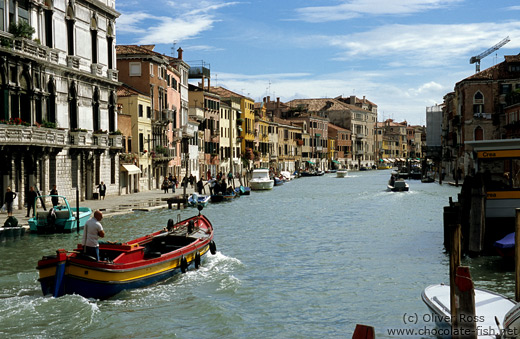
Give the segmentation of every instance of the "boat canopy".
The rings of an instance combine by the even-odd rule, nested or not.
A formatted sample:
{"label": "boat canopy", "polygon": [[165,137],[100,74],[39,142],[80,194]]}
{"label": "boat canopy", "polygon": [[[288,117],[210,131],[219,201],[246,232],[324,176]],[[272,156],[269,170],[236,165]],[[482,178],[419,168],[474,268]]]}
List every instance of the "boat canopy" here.
{"label": "boat canopy", "polygon": [[331,161],[337,164],[340,164],[340,162],[336,160],[333,160]]}
{"label": "boat canopy", "polygon": [[307,160],[307,163],[314,165],[315,165],[315,163],[309,160]]}

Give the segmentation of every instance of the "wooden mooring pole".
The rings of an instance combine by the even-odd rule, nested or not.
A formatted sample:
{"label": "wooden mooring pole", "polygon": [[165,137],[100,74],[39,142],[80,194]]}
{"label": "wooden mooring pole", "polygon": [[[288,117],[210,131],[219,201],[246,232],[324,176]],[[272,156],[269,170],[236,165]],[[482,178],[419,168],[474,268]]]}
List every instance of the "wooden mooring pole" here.
{"label": "wooden mooring pole", "polygon": [[516,208],[515,211],[515,267],[515,298],[516,302],[520,302],[520,246],[517,245],[520,244],[520,208]]}
{"label": "wooden mooring pole", "polygon": [[477,339],[476,324],[476,318],[475,299],[474,286],[470,274],[469,267],[459,266],[456,271],[455,286],[457,302],[456,317],[452,321],[452,339],[462,338],[469,339]]}
{"label": "wooden mooring pole", "polygon": [[[450,238],[450,269],[449,273],[450,279],[450,307],[452,320],[456,318],[457,314],[456,292],[455,288],[456,284],[455,281],[456,277],[457,269],[460,265],[461,261],[461,249],[460,251],[461,243],[461,224],[449,224]],[[452,321],[452,329],[455,325],[456,322]]]}

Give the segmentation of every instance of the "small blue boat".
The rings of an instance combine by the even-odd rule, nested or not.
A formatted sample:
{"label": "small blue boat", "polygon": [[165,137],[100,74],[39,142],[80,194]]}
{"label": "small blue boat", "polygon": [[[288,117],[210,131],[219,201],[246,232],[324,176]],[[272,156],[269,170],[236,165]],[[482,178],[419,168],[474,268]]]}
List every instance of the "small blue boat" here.
{"label": "small blue boat", "polygon": [[285,182],[286,181],[279,178],[275,177],[274,178],[274,186],[280,186],[284,184]]}
{"label": "small blue boat", "polygon": [[[49,202],[48,206],[53,206],[50,202],[52,198],[57,199],[55,206],[45,211],[37,210],[34,216],[28,220],[31,232],[44,233],[69,233],[77,230],[78,228],[76,217],[77,217],[77,208],[70,206],[65,196],[57,195],[45,195],[37,197],[40,201]],[[92,214],[92,209],[88,207],[79,207],[79,228],[83,228],[86,222]]]}
{"label": "small blue boat", "polygon": [[238,195],[250,195],[251,191],[251,189],[250,187],[242,186],[242,185],[240,186],[235,188],[235,193]]}
{"label": "small blue boat", "polygon": [[207,206],[210,200],[211,196],[207,195],[198,195],[197,193],[193,193],[193,194],[189,196],[187,204],[192,207],[199,206],[199,205],[205,207]]}
{"label": "small blue boat", "polygon": [[513,257],[514,255],[515,241],[515,232],[513,232],[508,234],[504,237],[493,244],[499,254],[503,257]]}

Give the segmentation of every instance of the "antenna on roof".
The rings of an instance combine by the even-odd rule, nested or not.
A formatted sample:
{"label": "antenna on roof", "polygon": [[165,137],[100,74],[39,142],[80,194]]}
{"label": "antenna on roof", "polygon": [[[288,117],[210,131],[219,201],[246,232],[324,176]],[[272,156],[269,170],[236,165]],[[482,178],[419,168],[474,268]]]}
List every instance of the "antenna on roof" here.
{"label": "antenna on roof", "polygon": [[172,57],[175,57],[175,52],[176,52],[175,48],[177,43],[177,40],[174,40],[172,44],[173,46],[171,48],[171,53]]}

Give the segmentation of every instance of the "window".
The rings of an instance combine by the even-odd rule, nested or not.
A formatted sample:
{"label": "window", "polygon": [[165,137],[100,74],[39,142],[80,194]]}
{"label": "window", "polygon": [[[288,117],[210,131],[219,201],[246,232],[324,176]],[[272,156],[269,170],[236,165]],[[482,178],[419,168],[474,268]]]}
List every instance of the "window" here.
{"label": "window", "polygon": [[28,9],[29,7],[28,0],[18,0],[18,16],[19,22],[24,21],[28,23],[29,21],[29,13]]}
{"label": "window", "polygon": [[143,133],[139,133],[139,151],[141,154],[144,150],[144,137]]}
{"label": "window", "polygon": [[98,47],[97,30],[91,30],[91,54],[92,52],[91,59],[93,64],[97,64],[98,62]]}
{"label": "window", "polygon": [[143,105],[139,104],[138,109],[138,117],[143,117]]}
{"label": "window", "polygon": [[147,118],[151,119],[151,107],[147,106]]}
{"label": "window", "polygon": [[154,74],[153,68],[153,64],[148,65],[150,66],[150,75],[153,76]]}
{"label": "window", "polygon": [[141,63],[139,62],[130,62],[129,65],[129,76],[141,76]]}
{"label": "window", "polygon": [[4,1],[0,1],[0,30],[5,31],[6,29],[4,25],[4,14],[5,8]]}

